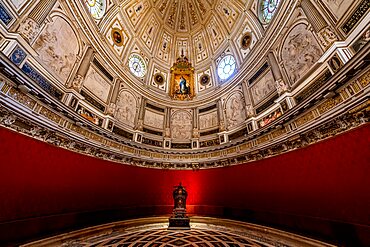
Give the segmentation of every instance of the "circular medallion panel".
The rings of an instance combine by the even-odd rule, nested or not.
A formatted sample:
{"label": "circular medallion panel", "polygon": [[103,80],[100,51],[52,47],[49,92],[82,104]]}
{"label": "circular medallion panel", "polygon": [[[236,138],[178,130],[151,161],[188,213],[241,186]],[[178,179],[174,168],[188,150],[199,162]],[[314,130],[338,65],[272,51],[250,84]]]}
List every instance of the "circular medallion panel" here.
{"label": "circular medallion panel", "polygon": [[218,75],[221,80],[226,80],[230,78],[234,73],[236,70],[236,63],[235,58],[231,55],[226,55],[220,62],[218,65],[217,70]]}
{"label": "circular medallion panel", "polygon": [[88,9],[91,14],[93,18],[97,19],[101,19],[104,15],[106,10],[106,0],[85,0],[85,4],[87,5]]}
{"label": "circular medallion panel", "polygon": [[117,28],[113,28],[111,32],[111,36],[113,41],[115,45],[120,46],[124,45],[123,44],[123,35],[121,30]]}
{"label": "circular medallion panel", "polygon": [[129,58],[128,62],[130,63],[128,64],[131,72],[136,76],[141,78],[145,76],[146,72],[146,65],[144,60],[140,55],[136,54],[132,54]]}
{"label": "circular medallion panel", "polygon": [[243,36],[241,40],[241,45],[242,49],[246,50],[247,49],[250,47],[252,40],[252,34],[250,32],[246,32]]}
{"label": "circular medallion panel", "polygon": [[162,85],[165,83],[165,79],[163,75],[160,73],[156,73],[154,76],[154,80],[156,84],[161,86]]}
{"label": "circular medallion panel", "polygon": [[258,10],[260,19],[263,24],[267,24],[270,22],[278,7],[280,0],[260,0],[259,3],[259,8]]}
{"label": "circular medallion panel", "polygon": [[203,86],[209,85],[207,84],[210,82],[210,78],[209,75],[205,74],[201,76],[199,80],[200,84]]}

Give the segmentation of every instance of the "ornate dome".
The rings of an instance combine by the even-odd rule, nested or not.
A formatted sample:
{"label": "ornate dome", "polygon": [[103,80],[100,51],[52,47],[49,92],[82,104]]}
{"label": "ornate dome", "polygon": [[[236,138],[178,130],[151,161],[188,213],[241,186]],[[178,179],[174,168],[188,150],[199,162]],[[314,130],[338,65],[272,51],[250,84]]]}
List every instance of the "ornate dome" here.
{"label": "ornate dome", "polygon": [[[184,56],[188,58],[195,70],[195,100],[205,92],[212,91],[232,77],[220,77],[217,71],[217,66],[225,55],[232,55],[235,60],[235,71],[241,67],[248,54],[258,39],[261,27],[254,24],[253,18],[247,10],[251,3],[250,1],[212,1],[202,0],[180,1],[176,0],[170,1],[162,1],[123,1],[118,5],[111,5],[106,2],[105,15],[97,18],[89,3],[85,4],[87,8],[76,14],[84,16],[87,26],[95,24],[88,21],[89,17],[86,10],[91,12],[91,17],[95,20],[100,33],[104,35],[106,39],[100,40],[113,50],[117,64],[120,64],[121,68],[129,63],[130,57],[133,53],[140,55],[143,63],[146,67],[141,76],[137,76],[137,72],[127,73],[133,82],[146,85],[150,91],[152,95],[161,98],[168,96],[171,85],[170,69],[179,57]],[[76,7],[81,7],[78,3]]]}
{"label": "ornate dome", "polygon": [[18,116],[29,116],[29,110],[45,117],[33,118],[24,131],[33,135],[42,135],[47,132],[35,130],[40,126],[57,133],[53,142],[73,150],[121,162],[152,167],[184,169],[195,169],[238,164],[281,153],[326,137],[328,133],[316,134],[333,116],[344,117],[350,95],[359,94],[357,104],[363,103],[368,83],[355,84],[354,80],[367,81],[366,64],[364,54],[369,32],[366,28],[366,1],[346,1],[334,6],[328,1],[318,4],[308,0],[279,1],[275,0],[170,0],[130,0],[32,1],[16,0],[0,5],[2,26],[6,29],[0,38],[4,69],[12,67],[12,72],[2,73],[0,88],[8,101],[4,103],[10,110],[3,115],[13,114],[15,104]]}

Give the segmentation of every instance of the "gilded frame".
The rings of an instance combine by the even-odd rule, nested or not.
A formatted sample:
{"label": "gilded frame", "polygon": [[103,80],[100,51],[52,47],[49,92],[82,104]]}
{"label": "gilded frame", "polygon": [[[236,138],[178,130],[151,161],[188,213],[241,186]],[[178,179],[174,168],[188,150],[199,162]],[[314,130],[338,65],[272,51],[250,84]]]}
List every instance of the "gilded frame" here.
{"label": "gilded frame", "polygon": [[[169,94],[170,97],[175,100],[189,100],[193,99],[195,95],[194,84],[194,69],[185,57],[178,59],[178,60],[171,69],[171,78]],[[181,86],[180,87],[181,81],[185,79],[185,86]],[[184,85],[184,81],[183,81],[181,85]]]}

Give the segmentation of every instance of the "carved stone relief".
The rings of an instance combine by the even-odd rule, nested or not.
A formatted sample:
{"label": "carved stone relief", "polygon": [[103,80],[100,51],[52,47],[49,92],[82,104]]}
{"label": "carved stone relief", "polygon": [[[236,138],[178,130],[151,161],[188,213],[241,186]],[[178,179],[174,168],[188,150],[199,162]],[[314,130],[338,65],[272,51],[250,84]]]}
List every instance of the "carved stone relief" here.
{"label": "carved stone relief", "polygon": [[241,123],[246,119],[246,115],[243,96],[240,92],[236,92],[231,96],[230,96],[226,103],[225,107],[227,122],[228,129],[229,129]]}
{"label": "carved stone relief", "polygon": [[255,103],[258,103],[268,96],[270,93],[276,90],[275,83],[271,70],[270,70],[263,76],[251,87],[251,91],[252,97]]}
{"label": "carved stone relief", "polygon": [[77,55],[79,50],[79,46],[76,35],[69,24],[65,20],[60,17],[55,17],[51,23],[47,24],[45,28],[41,33],[34,44],[34,48],[38,54],[40,59],[45,66],[51,71],[55,73],[64,82],[66,81],[69,75],[76,60]]}
{"label": "carved stone relief", "polygon": [[286,71],[290,79],[293,83],[300,79],[317,61],[320,57],[322,53],[320,49],[318,44],[313,35],[307,28],[306,24],[299,24],[293,28],[288,35],[284,43],[282,50],[282,59],[285,66]]}
{"label": "carved stone relief", "polygon": [[107,102],[109,94],[111,87],[110,83],[109,83],[96,71],[94,67],[90,67],[87,73],[84,83],[84,87],[85,87],[92,93],[100,99],[105,102]]}
{"label": "carved stone relief", "polygon": [[333,42],[338,40],[337,36],[333,30],[329,25],[319,32],[318,37],[320,42],[323,47],[328,48]]}
{"label": "carved stone relief", "polygon": [[122,91],[119,95],[116,104],[116,111],[115,116],[117,120],[128,125],[132,127],[134,127],[135,118],[136,114],[137,102],[135,98],[130,92],[126,91]]}
{"label": "carved stone relief", "polygon": [[199,126],[200,130],[208,129],[213,128],[218,126],[218,117],[217,110],[203,115],[200,115],[199,118]]}
{"label": "carved stone relief", "polygon": [[159,129],[163,129],[164,119],[164,115],[153,112],[149,110],[146,110],[145,112],[144,123],[145,125]]}
{"label": "carved stone relief", "polygon": [[29,18],[26,18],[20,25],[18,29],[18,31],[21,35],[23,37],[29,42],[32,42],[35,38],[40,28],[38,24],[33,20]]}
{"label": "carved stone relief", "polygon": [[354,1],[355,0],[323,0],[324,3],[332,12],[338,19],[341,18],[348,9],[351,6]]}
{"label": "carved stone relief", "polygon": [[192,136],[192,114],[187,111],[177,111],[172,115],[171,120],[171,135],[173,139],[183,139],[181,140],[190,139]]}

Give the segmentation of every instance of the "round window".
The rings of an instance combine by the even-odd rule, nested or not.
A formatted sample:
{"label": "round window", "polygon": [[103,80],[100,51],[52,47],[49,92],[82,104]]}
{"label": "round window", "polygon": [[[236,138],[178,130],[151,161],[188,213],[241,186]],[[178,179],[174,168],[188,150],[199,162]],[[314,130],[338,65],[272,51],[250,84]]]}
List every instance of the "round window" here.
{"label": "round window", "polygon": [[220,62],[218,65],[217,70],[218,75],[221,80],[226,80],[230,78],[234,73],[236,69],[236,62],[233,56],[231,55],[226,55]]}
{"label": "round window", "polygon": [[146,73],[146,65],[143,59],[140,55],[136,54],[132,54],[129,59],[129,65],[128,63],[131,72],[136,76],[142,78],[140,77],[144,77]]}
{"label": "round window", "polygon": [[101,19],[104,15],[106,10],[106,0],[85,0],[85,4],[87,5],[89,11],[93,17],[93,18],[97,19]]}

